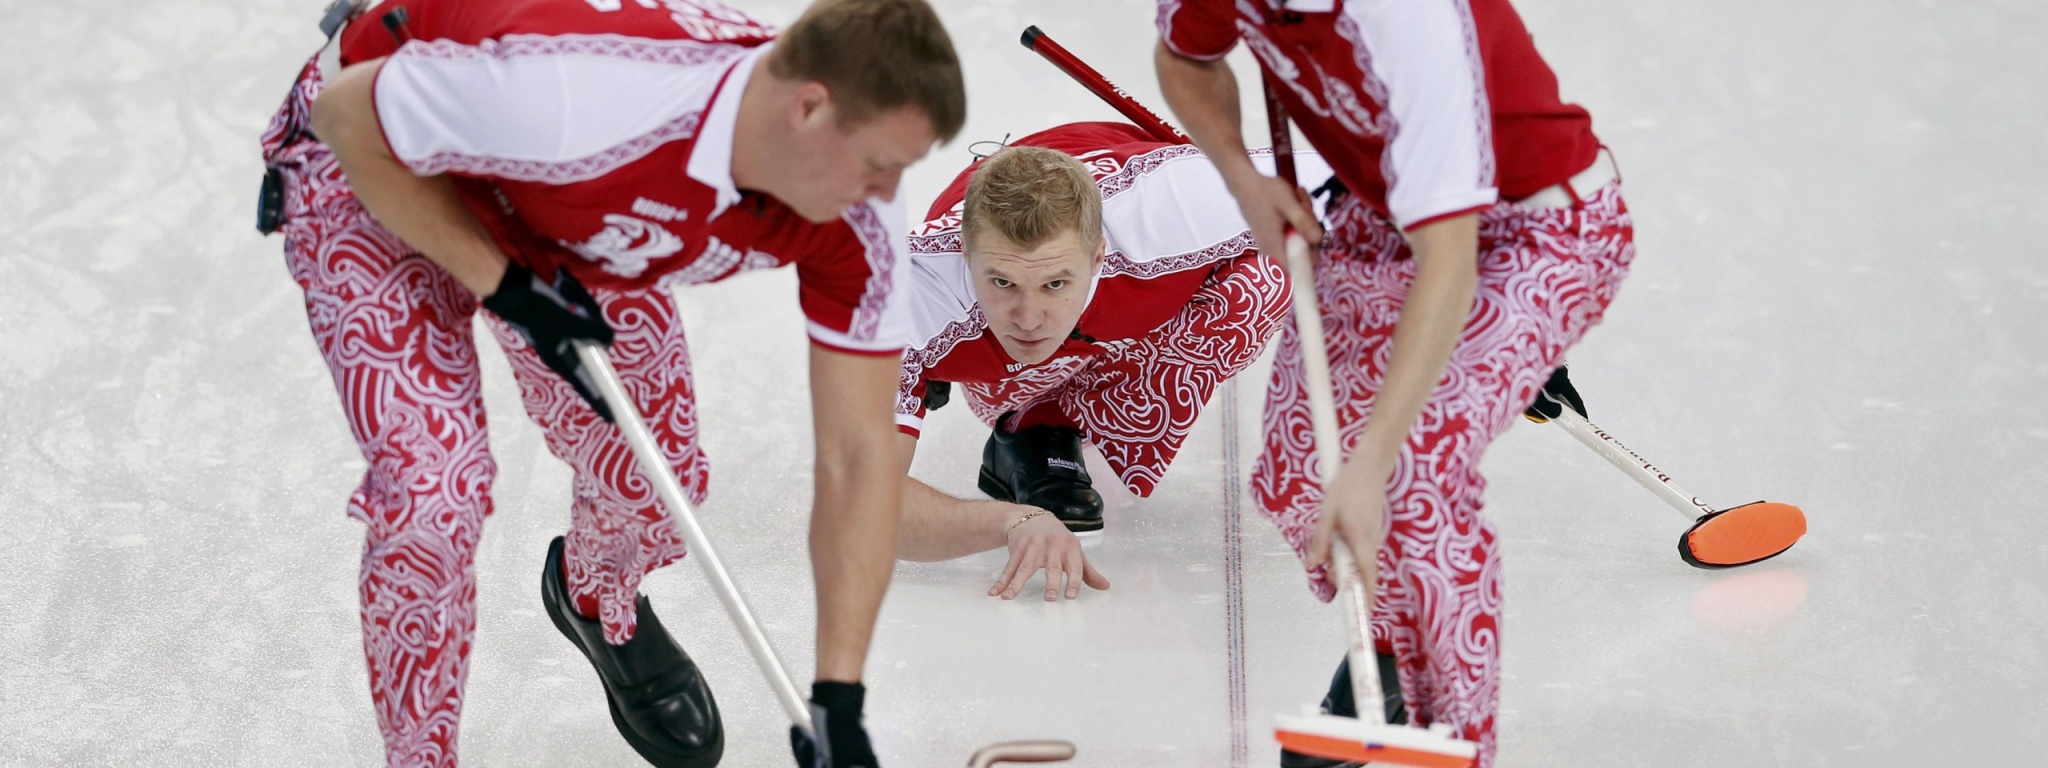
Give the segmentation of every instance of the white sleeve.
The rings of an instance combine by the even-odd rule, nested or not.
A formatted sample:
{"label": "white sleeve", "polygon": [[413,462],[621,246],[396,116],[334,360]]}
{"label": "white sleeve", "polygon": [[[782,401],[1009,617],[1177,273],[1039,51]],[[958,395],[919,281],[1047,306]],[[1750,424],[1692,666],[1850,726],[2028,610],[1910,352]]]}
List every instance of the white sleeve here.
{"label": "white sleeve", "polygon": [[1380,0],[1346,3],[1343,21],[1355,26],[1362,48],[1362,69],[1389,109],[1389,139],[1382,170],[1389,185],[1389,209],[1397,224],[1405,229],[1443,216],[1485,207],[1499,200],[1491,133],[1491,114],[1474,20],[1467,0]]}
{"label": "white sleeve", "polygon": [[510,35],[476,46],[444,40],[410,42],[384,62],[373,87],[373,102],[386,140],[394,156],[416,174],[460,173],[561,184],[594,178],[642,156],[664,142],[693,135],[720,73],[746,51],[740,47],[605,35]]}
{"label": "white sleeve", "polygon": [[918,335],[914,306],[916,299],[911,255],[908,246],[907,197],[899,188],[892,202],[887,202],[884,220],[890,237],[887,296],[883,303],[876,338],[879,344],[898,349],[906,349],[925,340]]}
{"label": "white sleeve", "polygon": [[1231,196],[1214,164],[1191,146],[1177,144],[1128,159],[1118,173],[1097,180],[1104,191],[1103,215],[1108,253],[1103,275],[1131,274],[1147,279],[1163,274],[1213,265],[1220,260],[1237,257],[1254,245],[1235,199]]}
{"label": "white sleeve", "polygon": [[905,287],[914,341],[905,348],[896,409],[896,423],[900,429],[916,437],[921,431],[925,410],[923,400],[915,390],[921,382],[928,388],[923,372],[940,364],[960,342],[981,335],[986,326],[978,311],[978,300],[972,289],[971,277],[959,248],[958,216],[949,216],[926,224],[914,235],[909,261],[909,281]]}

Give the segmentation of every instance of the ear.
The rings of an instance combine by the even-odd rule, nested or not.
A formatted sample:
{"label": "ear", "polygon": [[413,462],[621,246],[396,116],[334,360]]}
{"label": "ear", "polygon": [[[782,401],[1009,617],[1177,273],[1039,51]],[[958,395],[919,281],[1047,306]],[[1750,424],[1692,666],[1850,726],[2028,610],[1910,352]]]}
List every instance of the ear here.
{"label": "ear", "polygon": [[799,84],[790,98],[789,119],[791,127],[798,130],[810,129],[822,124],[828,124],[834,119],[830,92],[823,84],[813,81]]}
{"label": "ear", "polygon": [[1095,274],[1099,273],[1106,257],[1106,238],[1102,238],[1096,248],[1091,264],[1090,274]]}

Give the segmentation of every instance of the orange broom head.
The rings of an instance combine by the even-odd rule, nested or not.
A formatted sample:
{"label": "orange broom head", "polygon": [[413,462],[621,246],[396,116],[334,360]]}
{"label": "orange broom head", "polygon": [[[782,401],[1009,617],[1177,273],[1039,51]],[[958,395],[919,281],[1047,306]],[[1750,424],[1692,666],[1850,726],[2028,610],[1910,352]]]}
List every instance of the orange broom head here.
{"label": "orange broom head", "polygon": [[1711,513],[1700,519],[1681,537],[1678,551],[1687,563],[1699,568],[1725,568],[1750,564],[1776,556],[1796,544],[1808,529],[1803,511],[1794,505],[1772,502],[1756,502]]}
{"label": "orange broom head", "polygon": [[1357,719],[1323,714],[1294,716],[1276,715],[1275,738],[1288,751],[1335,760],[1419,768],[1468,768],[1476,763],[1477,745],[1452,737],[1448,727],[1439,725],[1426,730],[1403,726],[1365,723]]}

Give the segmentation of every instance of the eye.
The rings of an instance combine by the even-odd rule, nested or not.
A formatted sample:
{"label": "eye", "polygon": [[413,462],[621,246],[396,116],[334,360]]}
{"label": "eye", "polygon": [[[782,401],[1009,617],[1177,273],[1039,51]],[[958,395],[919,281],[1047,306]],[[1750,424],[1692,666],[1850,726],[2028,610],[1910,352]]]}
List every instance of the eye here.
{"label": "eye", "polygon": [[1055,280],[1046,283],[1046,287],[1051,290],[1057,291],[1063,289],[1068,284],[1068,280]]}
{"label": "eye", "polygon": [[1012,286],[1012,282],[1002,278],[996,277],[998,278],[991,278],[992,284],[999,288],[1008,288]]}

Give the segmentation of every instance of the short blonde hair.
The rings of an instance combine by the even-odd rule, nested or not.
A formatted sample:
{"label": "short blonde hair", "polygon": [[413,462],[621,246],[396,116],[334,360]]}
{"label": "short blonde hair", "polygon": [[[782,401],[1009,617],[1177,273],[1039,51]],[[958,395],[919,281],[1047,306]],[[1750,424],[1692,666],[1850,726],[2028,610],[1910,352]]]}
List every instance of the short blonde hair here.
{"label": "short blonde hair", "polygon": [[982,162],[971,176],[966,191],[961,229],[967,250],[972,251],[977,237],[985,228],[1021,248],[1035,248],[1069,231],[1077,231],[1085,248],[1092,251],[1101,244],[1103,231],[1101,194],[1090,172],[1074,157],[1052,149],[1029,146],[1015,146],[1003,148]]}

